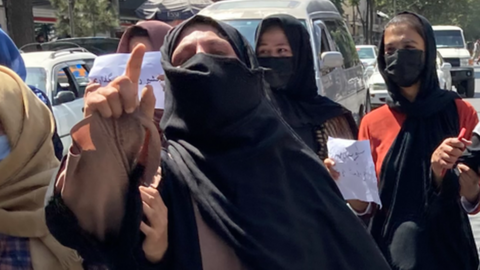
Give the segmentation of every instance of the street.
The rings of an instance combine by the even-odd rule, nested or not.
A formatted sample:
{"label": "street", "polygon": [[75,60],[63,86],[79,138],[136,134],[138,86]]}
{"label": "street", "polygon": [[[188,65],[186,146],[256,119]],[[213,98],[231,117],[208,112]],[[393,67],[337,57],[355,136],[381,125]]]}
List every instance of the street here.
{"label": "street", "polygon": [[[476,92],[475,97],[471,99],[466,99],[475,107],[480,118],[480,67],[477,67],[475,72],[476,76]],[[477,216],[471,216],[470,221],[471,219],[471,223],[475,237],[476,242],[477,246],[477,249],[480,248],[480,215],[475,215]]]}

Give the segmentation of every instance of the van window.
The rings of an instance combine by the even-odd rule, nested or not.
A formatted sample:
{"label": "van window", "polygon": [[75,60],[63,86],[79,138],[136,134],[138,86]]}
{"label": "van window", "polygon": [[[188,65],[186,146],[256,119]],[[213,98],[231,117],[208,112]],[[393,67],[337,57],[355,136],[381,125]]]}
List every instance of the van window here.
{"label": "van window", "polygon": [[461,31],[459,30],[435,30],[435,36],[436,40],[437,48],[464,48],[465,46],[463,36]]}
{"label": "van window", "polygon": [[[248,20],[240,19],[238,20],[229,20],[223,21],[226,23],[232,26],[238,30],[247,40],[254,49],[255,47],[255,36],[256,30],[261,20],[260,19],[256,19]],[[305,20],[300,20],[301,22],[304,26],[306,25]]]}
{"label": "van window", "polygon": [[354,66],[359,63],[359,58],[357,53],[355,44],[352,38],[345,25],[343,21],[337,20],[326,20],[323,21],[327,28],[331,36],[334,40],[338,51],[341,52],[344,58],[344,62],[345,68],[349,68]]}

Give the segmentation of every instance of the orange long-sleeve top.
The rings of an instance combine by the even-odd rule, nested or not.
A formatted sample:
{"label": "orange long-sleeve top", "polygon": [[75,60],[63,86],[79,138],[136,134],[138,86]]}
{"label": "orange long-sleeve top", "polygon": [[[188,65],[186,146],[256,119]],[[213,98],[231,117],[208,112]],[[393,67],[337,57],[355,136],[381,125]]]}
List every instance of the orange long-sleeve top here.
{"label": "orange long-sleeve top", "polygon": [[[403,124],[406,118],[406,115],[397,111],[390,109],[386,104],[365,116],[360,126],[358,140],[369,140],[373,159],[374,161],[378,180],[384,159],[400,131]],[[477,113],[474,107],[469,103],[461,99],[457,99],[456,102],[459,118],[460,128],[465,128],[466,130],[465,138],[470,140],[473,130],[479,121]],[[475,211],[476,213],[480,211]]]}

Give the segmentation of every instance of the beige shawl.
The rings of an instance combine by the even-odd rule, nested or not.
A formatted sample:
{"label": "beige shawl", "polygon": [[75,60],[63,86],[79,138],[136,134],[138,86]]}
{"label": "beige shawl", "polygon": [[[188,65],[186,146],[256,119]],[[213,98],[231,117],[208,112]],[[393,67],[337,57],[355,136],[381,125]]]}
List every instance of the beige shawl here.
{"label": "beige shawl", "polygon": [[65,248],[58,243],[49,232],[45,222],[44,209],[44,198],[49,183],[59,164],[55,157],[51,138],[53,133],[54,125],[53,119],[49,110],[35,95],[14,72],[0,65],[0,120],[9,139],[11,152],[5,159],[0,162],[0,233],[12,236],[30,238],[30,251],[34,270],[43,270],[82,269],[81,260],[73,250]]}

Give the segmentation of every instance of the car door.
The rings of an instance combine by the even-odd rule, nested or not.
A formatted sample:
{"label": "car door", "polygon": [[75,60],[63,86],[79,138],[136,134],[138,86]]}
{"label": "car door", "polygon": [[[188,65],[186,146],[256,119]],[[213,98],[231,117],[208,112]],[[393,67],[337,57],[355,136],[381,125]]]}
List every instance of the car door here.
{"label": "car door", "polygon": [[[77,123],[83,119],[83,112],[84,102],[83,98],[88,81],[88,74],[89,68],[86,62],[82,60],[77,61],[70,61],[61,63],[55,66],[53,70],[53,78],[52,97],[54,114],[57,122],[57,131],[67,151],[71,143],[70,132],[71,128]],[[69,91],[74,93],[74,99],[63,102],[58,102],[58,98],[61,91]]]}
{"label": "car door", "polygon": [[366,105],[367,94],[364,79],[364,70],[357,53],[355,44],[344,22],[339,19],[332,19],[328,18],[323,20],[323,21],[334,43],[332,47],[342,54],[344,58],[343,78],[341,96],[342,104],[352,111],[355,117],[357,114],[363,114],[362,108]]}
{"label": "car door", "polygon": [[332,51],[331,43],[332,44],[331,38],[323,22],[319,19],[314,19],[312,22],[313,48],[315,61],[317,61],[317,69],[316,73],[317,83],[319,90],[319,94],[327,97],[337,102],[341,102],[341,89],[343,88],[342,83],[346,80],[342,77],[343,73],[341,68],[329,69],[323,66],[322,55],[325,52]]}

